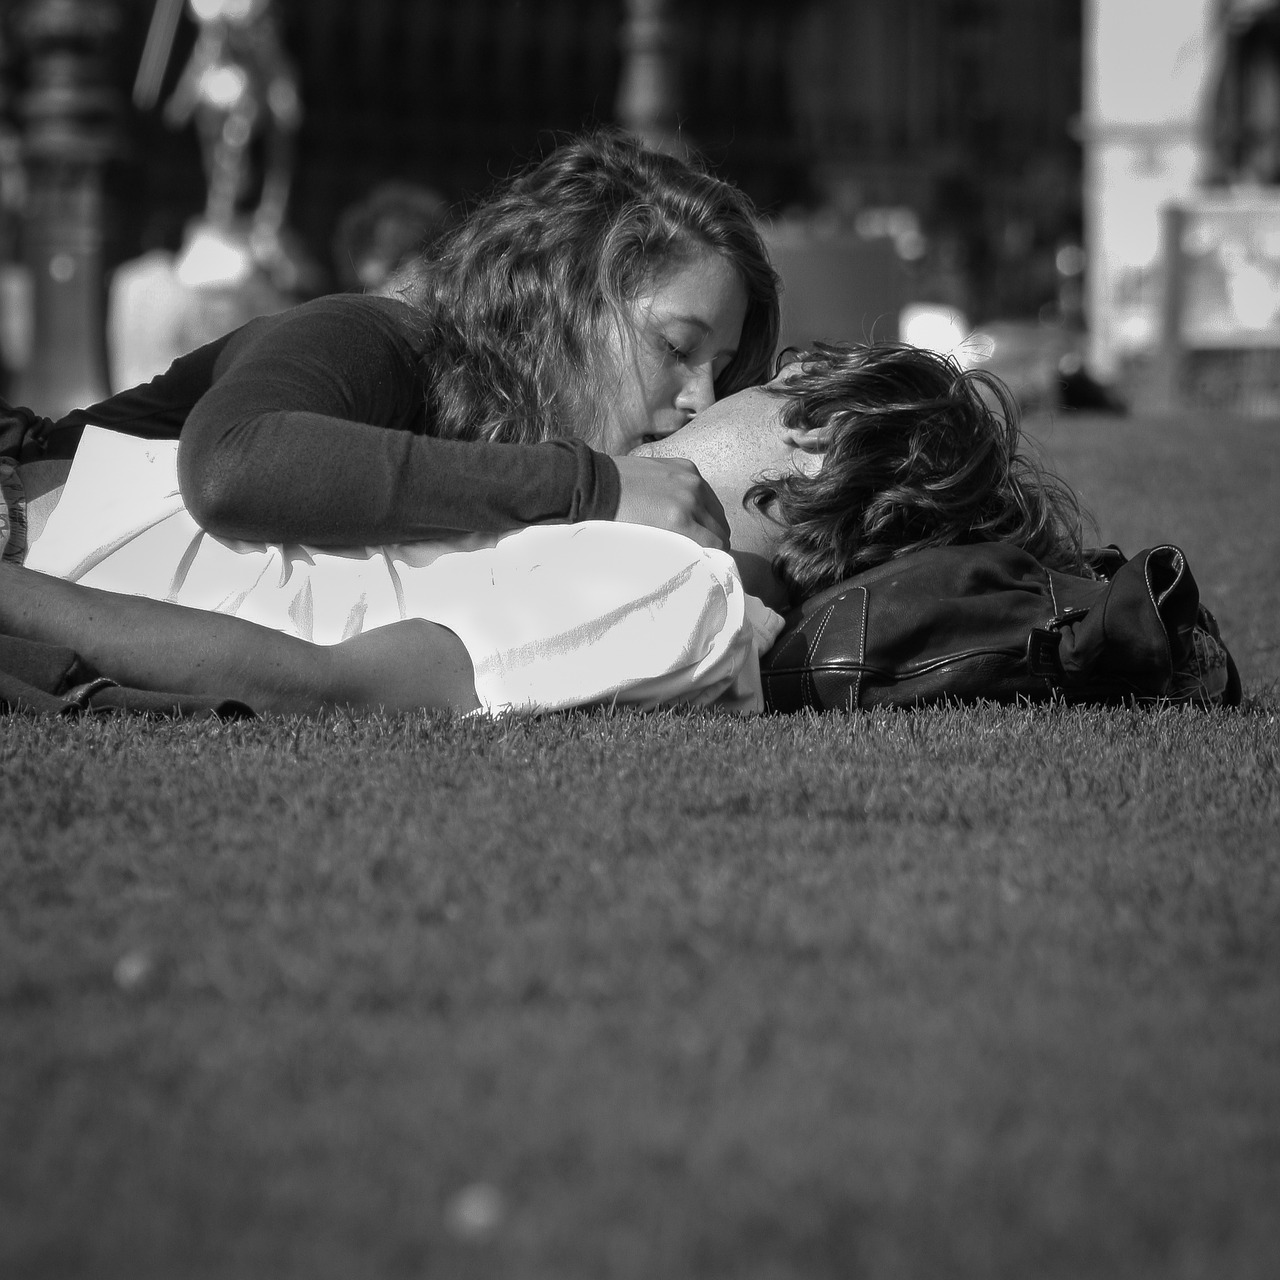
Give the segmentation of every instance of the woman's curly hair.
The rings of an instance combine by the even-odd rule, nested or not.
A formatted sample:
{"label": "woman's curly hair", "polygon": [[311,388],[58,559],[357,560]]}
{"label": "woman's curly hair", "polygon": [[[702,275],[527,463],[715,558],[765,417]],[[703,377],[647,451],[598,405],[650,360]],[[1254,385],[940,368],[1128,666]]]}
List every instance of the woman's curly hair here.
{"label": "woman's curly hair", "polygon": [[569,141],[497,191],[457,226],[410,272],[400,294],[424,312],[424,373],[438,432],[456,438],[533,442],[555,436],[578,435],[591,440],[599,428],[617,379],[609,336],[626,323],[627,307],[653,282],[703,249],[720,254],[739,272],[749,298],[738,354],[715,382],[718,397],[767,379],[779,329],[778,284],[747,196],[690,162],[647,148],[630,135],[604,129]]}
{"label": "woman's curly hair", "polygon": [[774,567],[796,598],[804,599],[864,570],[916,549],[951,544],[1001,540],[1024,548],[1049,567],[1081,573],[1084,513],[1072,490],[1030,455],[1014,401],[1005,384],[986,372],[961,369],[952,359],[906,345],[882,344],[863,347],[821,344],[797,358],[787,379],[770,389],[786,398],[781,417],[786,427],[816,432],[825,446],[821,468],[811,475],[795,473],[761,479],[743,499],[783,527]]}

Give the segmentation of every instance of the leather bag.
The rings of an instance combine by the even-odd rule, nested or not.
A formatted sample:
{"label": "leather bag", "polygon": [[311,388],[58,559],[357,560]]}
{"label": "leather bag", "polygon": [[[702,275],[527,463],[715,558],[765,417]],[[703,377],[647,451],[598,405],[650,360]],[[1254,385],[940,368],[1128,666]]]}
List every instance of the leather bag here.
{"label": "leather bag", "polygon": [[1115,547],[1091,553],[1088,567],[1099,576],[1077,576],[1048,569],[1026,551],[1000,542],[930,548],[906,554],[853,577],[808,600],[787,616],[785,629],[761,661],[766,708],[776,711],[852,709],[977,700],[1116,704],[1164,699],[1237,705],[1241,696],[1240,678],[1211,613],[1200,604],[1198,586],[1182,551],[1172,544],[1148,548],[1129,560]]}

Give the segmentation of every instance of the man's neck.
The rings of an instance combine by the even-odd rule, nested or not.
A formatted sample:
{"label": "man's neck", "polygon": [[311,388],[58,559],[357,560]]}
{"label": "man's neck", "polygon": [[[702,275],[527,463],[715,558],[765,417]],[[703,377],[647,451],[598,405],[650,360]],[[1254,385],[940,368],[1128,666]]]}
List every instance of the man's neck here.
{"label": "man's neck", "polygon": [[741,551],[731,548],[731,552],[746,591],[780,613],[786,613],[793,605],[785,587],[774,571],[768,558],[754,551]]}

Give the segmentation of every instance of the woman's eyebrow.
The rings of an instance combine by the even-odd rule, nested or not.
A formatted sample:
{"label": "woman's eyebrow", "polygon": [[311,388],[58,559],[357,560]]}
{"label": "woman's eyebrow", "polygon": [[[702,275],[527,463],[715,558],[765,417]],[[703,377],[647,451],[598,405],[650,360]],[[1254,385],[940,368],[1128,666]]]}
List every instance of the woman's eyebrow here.
{"label": "woman's eyebrow", "polygon": [[[667,317],[668,323],[685,323],[700,330],[704,339],[713,332],[713,326],[700,316],[680,314],[675,314]],[[717,360],[727,356],[731,359],[737,355],[738,347],[727,347],[716,353],[712,358]]]}
{"label": "woman's eyebrow", "polygon": [[[690,323],[702,330],[705,336],[709,336],[713,331],[713,327],[705,321],[696,317],[690,317]],[[717,353],[717,357],[723,355],[736,355],[738,347],[736,345],[726,347]]]}
{"label": "woman's eyebrow", "polygon": [[709,334],[712,330],[712,326],[701,316],[680,314],[672,314],[667,317],[668,322],[688,324],[700,329],[705,334]]}

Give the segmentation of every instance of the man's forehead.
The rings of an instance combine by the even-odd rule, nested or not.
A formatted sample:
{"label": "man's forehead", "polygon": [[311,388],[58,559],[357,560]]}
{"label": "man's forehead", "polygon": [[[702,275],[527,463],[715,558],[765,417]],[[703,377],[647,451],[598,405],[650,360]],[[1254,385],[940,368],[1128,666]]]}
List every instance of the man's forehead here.
{"label": "man's forehead", "polygon": [[700,425],[705,429],[722,429],[737,426],[755,426],[764,424],[776,418],[781,408],[782,402],[781,398],[762,387],[748,387],[716,402],[692,420],[688,429],[695,429]]}
{"label": "man's forehead", "polygon": [[755,445],[772,446],[780,435],[783,399],[760,388],[749,388],[716,403],[693,420],[687,429],[696,433],[700,426],[708,443],[717,442],[727,445],[734,443],[745,448]]}
{"label": "man's forehead", "polygon": [[641,445],[632,451],[646,456],[667,457],[688,457],[697,463],[703,455],[720,457],[753,452],[756,446],[772,445],[780,435],[783,398],[758,387],[743,390],[714,403],[699,413],[685,426],[661,440]]}

